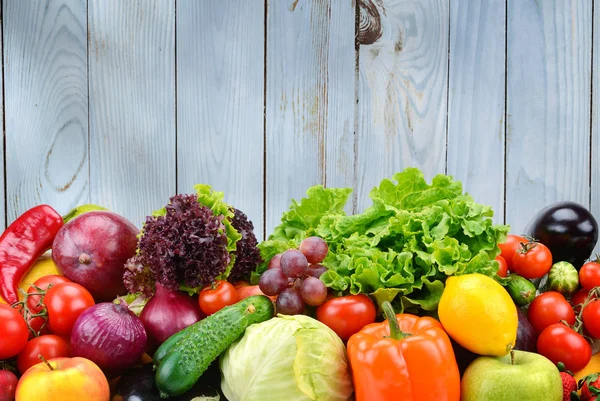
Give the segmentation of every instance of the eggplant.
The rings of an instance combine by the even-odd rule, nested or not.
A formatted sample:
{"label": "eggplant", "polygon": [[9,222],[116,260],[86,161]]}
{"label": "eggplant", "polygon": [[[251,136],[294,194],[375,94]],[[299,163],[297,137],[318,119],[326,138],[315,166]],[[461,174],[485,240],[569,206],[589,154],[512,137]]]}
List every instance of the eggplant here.
{"label": "eggplant", "polygon": [[518,326],[516,343],[514,349],[519,350],[532,352],[536,352],[536,343],[537,341],[536,334],[531,324],[528,320],[524,312],[519,308],[517,308],[518,316]]}
{"label": "eggplant", "polygon": [[[130,369],[120,377],[112,397],[112,401],[165,401],[160,397],[160,393],[155,383],[155,373],[152,362],[144,365],[135,367]],[[170,397],[168,401],[227,401],[220,390],[220,372],[218,368],[218,364],[212,364],[195,385],[186,393],[176,397]]]}
{"label": "eggplant", "polygon": [[528,225],[527,234],[547,246],[551,252],[553,262],[565,261],[571,263],[578,270],[591,255],[598,240],[598,224],[593,215],[583,206],[575,202],[566,201],[554,203],[541,210]]}
{"label": "eggplant", "polygon": [[467,368],[479,355],[476,354],[466,349],[460,345],[452,339],[450,339],[453,349],[459,370],[461,378]]}

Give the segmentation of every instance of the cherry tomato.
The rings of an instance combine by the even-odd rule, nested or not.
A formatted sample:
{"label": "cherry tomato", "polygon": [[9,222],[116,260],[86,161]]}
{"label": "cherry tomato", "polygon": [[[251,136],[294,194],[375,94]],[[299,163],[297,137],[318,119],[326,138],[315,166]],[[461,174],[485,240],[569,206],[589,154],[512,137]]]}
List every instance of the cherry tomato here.
{"label": "cherry tomato", "polygon": [[574,325],[576,318],[572,307],[562,294],[552,291],[540,294],[532,301],[529,307],[527,316],[536,333],[540,333],[547,327],[562,320],[566,321],[570,325]]}
{"label": "cherry tomato", "polygon": [[227,306],[234,304],[239,301],[238,294],[235,287],[229,282],[222,280],[218,280],[212,285],[207,286],[200,291],[199,298],[199,305],[202,312],[208,316],[211,315]]}
{"label": "cherry tomato", "polygon": [[251,285],[248,282],[244,281],[237,281],[233,283],[234,287],[234,288],[238,289],[242,287],[246,287]]}
{"label": "cherry tomato", "polygon": [[51,332],[55,334],[68,337],[76,320],[82,312],[95,304],[94,300],[90,292],[81,285],[71,282],[57,284],[51,287],[46,293],[44,300],[48,313],[48,325]]}
{"label": "cherry tomato", "polygon": [[506,261],[502,256],[498,255],[495,259],[499,264],[499,269],[497,273],[498,277],[507,277],[508,273],[508,266]]}
{"label": "cherry tomato", "polygon": [[520,245],[520,243],[527,243],[528,241],[527,239],[521,236],[516,235],[512,234],[508,234],[505,242],[501,244],[498,244],[501,250],[500,256],[504,258],[507,264],[508,269],[511,270],[512,259],[513,255],[517,249]]}
{"label": "cherry tomato", "polygon": [[17,355],[23,348],[27,342],[29,336],[29,332],[25,320],[19,311],[6,304],[0,304],[0,360],[5,360]]}
{"label": "cherry tomato", "polygon": [[599,339],[600,337],[600,300],[596,299],[587,304],[583,310],[582,317],[583,322],[584,326],[589,334],[593,337]]}
{"label": "cherry tomato", "polygon": [[358,295],[351,295],[329,299],[315,310],[317,319],[335,332],[342,340],[347,341],[351,336],[359,331],[366,325],[374,322],[376,317],[376,309],[374,304],[367,295],[362,294]]}
{"label": "cherry tomato", "polygon": [[47,322],[47,318],[41,317],[37,317],[29,318],[29,322],[28,324],[31,329],[37,333],[37,335],[35,335],[29,330],[29,340],[37,337],[35,336],[39,335],[49,334],[50,333]]}
{"label": "cherry tomato", "polygon": [[547,274],[552,266],[552,256],[550,250],[544,244],[540,243],[528,242],[518,248],[513,255],[510,270],[525,278],[530,279],[540,278]]}
{"label": "cherry tomato", "polygon": [[[35,281],[32,286],[30,286],[27,292],[29,294],[40,292],[34,287],[39,287],[42,291],[47,291],[49,286],[64,282],[70,282],[70,280],[64,276],[58,275],[47,275],[49,276],[44,276]],[[42,305],[40,303],[42,300],[42,296],[38,295],[30,295],[27,299],[27,306],[31,313],[35,314],[39,313],[42,309]]]}
{"label": "cherry tomato", "polygon": [[600,287],[600,263],[594,261],[585,263],[581,268],[579,272],[579,277],[580,285],[585,289],[589,291],[595,287]]}
{"label": "cherry tomato", "polygon": [[574,294],[573,294],[570,300],[571,305],[573,305],[573,310],[574,308],[575,313],[579,313],[581,309],[581,306],[584,304],[588,297],[589,293],[589,291],[583,288],[581,288]]}
{"label": "cherry tomato", "polygon": [[592,354],[592,348],[585,338],[569,327],[561,323],[556,323],[549,326],[542,331],[537,341],[537,352],[550,360],[556,364],[560,362],[564,363],[566,369],[571,371],[576,372],[584,368],[590,361]]}
{"label": "cherry tomato", "polygon": [[17,355],[17,368],[22,375],[29,367],[42,362],[38,356],[41,355],[48,360],[57,357],[68,357],[70,354],[70,348],[68,342],[60,336],[49,334],[32,339],[27,343],[22,351]]}

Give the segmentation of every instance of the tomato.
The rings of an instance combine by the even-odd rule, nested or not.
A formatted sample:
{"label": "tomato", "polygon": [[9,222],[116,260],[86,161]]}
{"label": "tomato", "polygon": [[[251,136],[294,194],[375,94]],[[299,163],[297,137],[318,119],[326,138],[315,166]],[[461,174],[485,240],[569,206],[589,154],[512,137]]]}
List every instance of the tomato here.
{"label": "tomato", "polygon": [[499,264],[499,269],[497,273],[498,276],[503,277],[507,277],[508,273],[508,266],[506,261],[502,256],[498,255],[495,259]]}
{"label": "tomato", "polygon": [[348,340],[351,336],[359,331],[368,324],[374,323],[376,316],[376,309],[374,304],[367,295],[361,294],[359,295],[351,295],[329,299],[317,308],[316,313],[317,319],[335,332],[344,341]]}
{"label": "tomato", "polygon": [[510,271],[528,279],[540,278],[547,274],[552,266],[552,256],[550,250],[543,243],[528,242],[517,249],[513,255]]}
{"label": "tomato", "polygon": [[[29,294],[40,292],[35,287],[39,288],[43,291],[47,291],[49,286],[64,282],[70,282],[70,280],[64,276],[58,275],[47,275],[49,276],[44,276],[35,281],[32,286],[30,286],[27,292]],[[40,303],[42,299],[42,295],[30,295],[27,299],[27,306],[31,313],[35,314],[39,313],[42,309],[42,305]]]}
{"label": "tomato", "polygon": [[505,260],[507,264],[508,269],[511,270],[512,259],[513,255],[520,245],[520,243],[527,243],[528,241],[527,239],[521,236],[516,235],[512,234],[508,234],[505,242],[497,245],[501,248],[501,254],[498,256],[502,256]]}
{"label": "tomato", "polygon": [[229,305],[234,304],[239,301],[239,297],[236,288],[229,282],[222,280],[218,280],[213,285],[209,285],[202,289],[199,295],[199,305],[202,312],[208,316],[211,315]]}
{"label": "tomato", "polygon": [[30,367],[38,363],[42,362],[38,356],[41,355],[48,360],[57,357],[68,357],[70,354],[70,347],[66,340],[59,336],[50,334],[40,336],[29,341],[21,352],[17,355],[17,367],[20,373],[22,374]]}
{"label": "tomato", "polygon": [[48,325],[51,332],[55,334],[68,337],[76,320],[82,312],[95,304],[94,300],[90,292],[81,285],[71,282],[57,284],[51,287],[46,293],[44,300],[48,313]]}
{"label": "tomato", "polygon": [[[585,302],[587,299],[589,295],[589,291],[583,288],[581,288],[571,297],[570,302],[572,306],[573,304],[574,312],[579,313],[581,309],[581,307]],[[595,296],[592,298],[596,298]]]}
{"label": "tomato", "polygon": [[25,320],[19,311],[6,304],[0,304],[0,360],[3,360],[11,358],[19,353],[25,345],[29,336],[29,332]]}
{"label": "tomato", "polygon": [[592,354],[592,348],[585,338],[569,327],[562,323],[556,323],[549,326],[542,331],[537,341],[537,352],[550,360],[554,363],[562,362],[567,370],[576,372],[584,368],[590,361]]}
{"label": "tomato", "polygon": [[233,282],[234,288],[238,289],[244,287],[250,286],[250,284],[248,282],[244,281],[236,281],[234,284]]}
{"label": "tomato", "polygon": [[579,277],[580,285],[585,289],[589,291],[595,287],[600,287],[600,263],[593,261],[584,264],[579,271]]}
{"label": "tomato", "polygon": [[582,316],[583,324],[587,331],[591,336],[595,338],[600,339],[600,300],[596,299],[587,304],[583,310]]}
{"label": "tomato", "polygon": [[[39,316],[41,317],[30,317],[29,320],[29,324],[28,324],[31,329],[29,333],[29,340],[33,339],[38,335],[48,334],[50,333],[47,322],[47,318]],[[31,332],[31,330],[35,331],[36,335]]]}
{"label": "tomato", "polygon": [[529,307],[527,317],[537,334],[541,333],[546,327],[563,320],[570,325],[574,325],[576,318],[572,307],[562,294],[552,291],[540,294],[532,301]]}

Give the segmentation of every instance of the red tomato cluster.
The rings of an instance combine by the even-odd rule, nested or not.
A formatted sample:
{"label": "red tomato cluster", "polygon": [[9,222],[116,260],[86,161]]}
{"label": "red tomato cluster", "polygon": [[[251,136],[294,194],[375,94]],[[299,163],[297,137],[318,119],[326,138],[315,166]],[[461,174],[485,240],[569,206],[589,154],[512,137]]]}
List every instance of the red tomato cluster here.
{"label": "red tomato cluster", "polygon": [[499,244],[501,251],[500,257],[504,259],[506,267],[501,265],[498,275],[506,278],[506,270],[517,274],[528,279],[533,279],[540,278],[549,272],[552,266],[552,255],[547,246],[539,242],[531,241],[524,237],[516,235],[509,234],[506,241],[502,244]]}
{"label": "red tomato cluster", "polygon": [[[561,293],[554,291],[543,292],[532,301],[527,310],[527,317],[537,336],[537,351],[555,363],[562,362],[570,371],[578,371],[585,367],[591,358],[592,348],[584,335],[600,339],[600,300],[596,299],[600,289],[600,264],[594,261],[585,263],[579,271],[579,283],[581,288],[568,299]],[[517,235],[509,234],[505,242],[499,245],[501,253],[497,259],[500,266],[498,276],[507,277],[507,271],[529,279],[540,279],[549,272],[553,264],[551,252],[545,245]]]}
{"label": "red tomato cluster", "polygon": [[[82,312],[95,304],[94,300],[90,292],[80,285],[72,282],[63,276],[55,275],[49,275],[38,279],[28,290],[28,296],[25,302],[29,315],[42,315],[29,318],[29,327],[24,318],[24,305],[11,306],[0,303],[0,336],[3,340],[0,344],[0,360],[16,357],[18,370],[22,374],[30,367],[41,362],[39,355],[46,359],[58,357],[68,357],[70,353],[68,340],[73,326],[76,320]],[[33,335],[33,330],[40,336]]]}

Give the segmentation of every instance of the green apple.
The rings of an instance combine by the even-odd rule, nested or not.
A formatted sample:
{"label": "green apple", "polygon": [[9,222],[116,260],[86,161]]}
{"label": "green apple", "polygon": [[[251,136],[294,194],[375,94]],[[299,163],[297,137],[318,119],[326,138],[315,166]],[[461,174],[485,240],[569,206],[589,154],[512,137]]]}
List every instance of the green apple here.
{"label": "green apple", "polygon": [[461,383],[461,401],[514,401],[518,400],[537,401],[563,401],[563,395],[562,382],[558,368],[549,360],[540,354],[516,350],[507,355],[500,357],[480,356],[469,365],[464,374]]}

